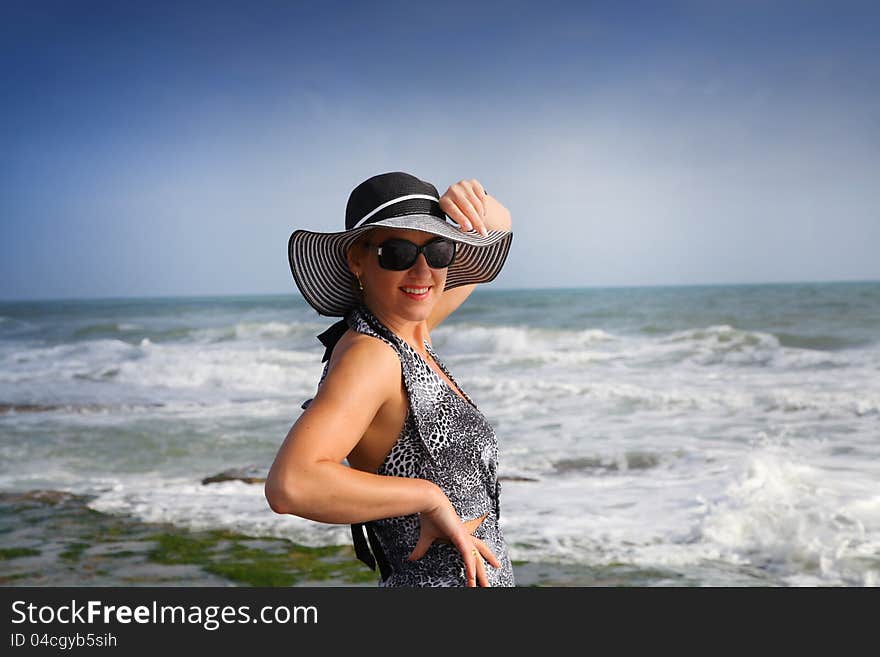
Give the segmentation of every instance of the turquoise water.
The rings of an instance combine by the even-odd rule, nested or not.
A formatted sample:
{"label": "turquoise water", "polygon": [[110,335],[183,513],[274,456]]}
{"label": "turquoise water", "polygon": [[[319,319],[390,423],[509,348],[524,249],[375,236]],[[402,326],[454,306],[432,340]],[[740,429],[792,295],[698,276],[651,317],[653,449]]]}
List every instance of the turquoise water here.
{"label": "turquoise water", "polygon": [[[515,561],[552,564],[578,582],[578,574],[624,570],[643,583],[646,572],[707,585],[880,585],[880,282],[848,283],[545,290],[478,290],[432,337],[436,350],[496,428],[501,447],[502,523]],[[347,528],[272,514],[259,487],[238,482],[201,486],[201,478],[232,467],[266,468],[320,376],[322,348],[314,336],[330,324],[294,295],[0,303],[0,490],[56,489],[96,495],[94,509],[194,528],[222,527],[316,545],[348,542]]]}

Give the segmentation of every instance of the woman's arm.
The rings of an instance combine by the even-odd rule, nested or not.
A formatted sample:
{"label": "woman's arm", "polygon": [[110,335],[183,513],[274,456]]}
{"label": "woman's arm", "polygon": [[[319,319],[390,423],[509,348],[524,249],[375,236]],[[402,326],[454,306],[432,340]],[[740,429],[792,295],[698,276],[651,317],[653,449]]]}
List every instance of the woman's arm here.
{"label": "woman's arm", "polygon": [[442,491],[435,484],[423,480],[381,476],[360,471],[341,464],[365,433],[374,416],[400,385],[400,363],[393,351],[375,339],[363,336],[347,345],[339,344],[334,351],[328,372],[312,402],[292,427],[280,448],[267,476],[265,494],[271,508],[276,512],[291,514],[321,522],[345,524],[423,512],[436,507]]}
{"label": "woman's arm", "polygon": [[[509,210],[492,196],[487,194],[481,183],[475,179],[461,181],[452,185],[440,199],[441,209],[465,231],[472,228],[483,234],[490,230],[511,231],[512,222]],[[476,284],[458,287],[443,292],[427,321],[429,330],[437,326],[466,300],[476,287]]]}
{"label": "woman's arm", "polygon": [[420,536],[410,558],[420,559],[435,540],[449,540],[462,554],[468,586],[489,586],[485,570],[477,561],[477,553],[498,568],[500,564],[489,546],[471,534],[440,487],[428,480],[372,474],[345,466],[341,462],[361,439],[376,414],[385,402],[400,393],[401,369],[397,355],[378,340],[365,336],[356,338],[346,345],[338,344],[333,353],[328,371],[313,400],[292,427],[279,450],[267,476],[264,490],[267,501],[274,512],[290,514],[326,523],[348,524],[418,513],[420,518]]}

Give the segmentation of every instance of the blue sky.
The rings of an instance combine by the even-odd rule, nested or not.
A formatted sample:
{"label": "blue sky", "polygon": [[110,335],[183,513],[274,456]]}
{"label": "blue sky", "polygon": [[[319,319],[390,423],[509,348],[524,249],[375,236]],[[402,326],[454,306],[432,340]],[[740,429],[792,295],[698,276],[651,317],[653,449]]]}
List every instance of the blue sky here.
{"label": "blue sky", "polygon": [[515,239],[506,268],[491,286],[503,288],[880,279],[880,11],[868,2],[702,2],[358,2],[3,2],[0,13],[0,299],[296,292],[286,259],[286,241],[292,229],[340,230],[348,194],[363,178],[402,169],[434,183],[441,193],[458,179],[476,177],[513,212]]}

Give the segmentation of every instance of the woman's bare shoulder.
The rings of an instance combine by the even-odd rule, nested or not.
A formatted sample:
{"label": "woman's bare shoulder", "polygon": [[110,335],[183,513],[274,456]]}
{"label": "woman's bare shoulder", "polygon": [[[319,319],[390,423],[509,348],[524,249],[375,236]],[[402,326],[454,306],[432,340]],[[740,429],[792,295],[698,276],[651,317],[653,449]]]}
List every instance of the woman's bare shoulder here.
{"label": "woman's bare shoulder", "polygon": [[349,329],[339,340],[333,350],[329,364],[327,378],[330,378],[334,371],[345,374],[347,378],[353,376],[361,376],[375,384],[378,377],[385,377],[401,371],[400,361],[394,349],[387,343],[379,338]]}
{"label": "woman's bare shoulder", "polygon": [[318,413],[340,408],[357,409],[369,413],[375,412],[390,399],[399,394],[401,375],[401,364],[393,348],[381,340],[367,335],[348,332],[339,339],[333,350],[327,371],[306,412],[311,417]]}

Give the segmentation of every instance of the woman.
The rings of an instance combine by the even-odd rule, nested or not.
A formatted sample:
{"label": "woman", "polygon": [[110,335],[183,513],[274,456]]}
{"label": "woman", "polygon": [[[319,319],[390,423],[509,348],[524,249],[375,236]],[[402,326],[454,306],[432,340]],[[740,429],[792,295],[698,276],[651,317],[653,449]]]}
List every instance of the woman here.
{"label": "woman", "polygon": [[289,244],[290,267],[302,295],[320,314],[345,317],[318,337],[327,348],[324,358],[327,362],[316,393],[283,442],[268,475],[264,492],[273,511],[329,523],[352,524],[356,553],[368,566],[378,562],[383,586],[514,586],[512,569],[499,523],[496,434],[470,398],[462,391],[431,347],[430,332],[463,302],[478,283],[494,280],[506,259],[512,239],[510,213],[474,179],[453,184],[440,199],[434,186],[400,171],[372,177],[353,189],[346,210],[346,230],[338,233],[293,232]]}

